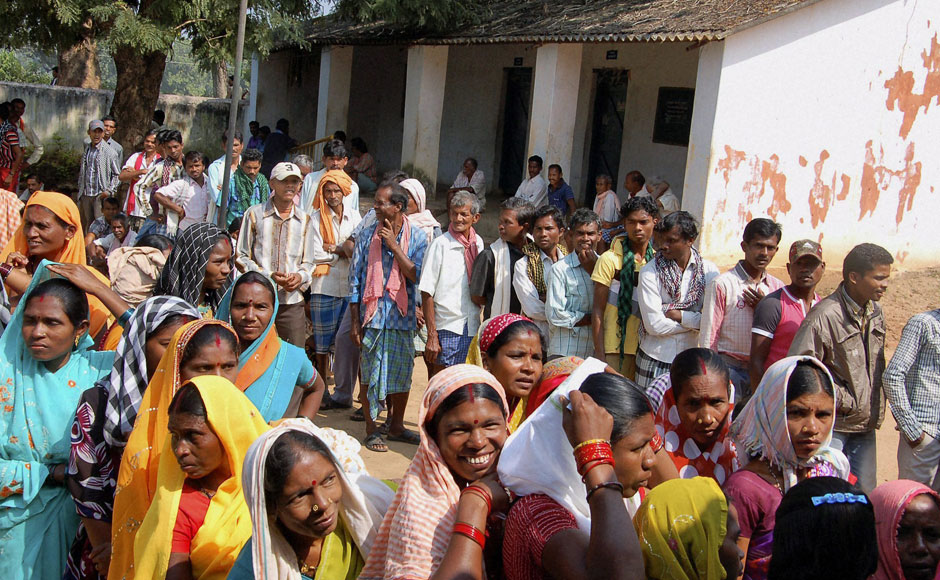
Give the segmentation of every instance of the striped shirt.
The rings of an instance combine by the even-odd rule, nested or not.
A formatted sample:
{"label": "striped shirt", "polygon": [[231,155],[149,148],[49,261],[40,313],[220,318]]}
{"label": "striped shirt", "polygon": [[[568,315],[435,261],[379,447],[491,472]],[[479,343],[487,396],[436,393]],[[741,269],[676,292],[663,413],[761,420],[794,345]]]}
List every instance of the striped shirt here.
{"label": "striped shirt", "polygon": [[935,439],[940,438],[940,365],[940,309],[914,315],[905,325],[897,348],[883,375],[883,385],[899,428],[909,442],[917,440],[923,432]]}
{"label": "striped shirt", "polygon": [[15,126],[5,120],[0,126],[0,167],[8,168],[13,166],[15,159],[15,155],[12,147],[20,145],[19,134]]}
{"label": "striped shirt", "polygon": [[120,184],[119,177],[121,166],[120,160],[116,151],[102,141],[96,146],[88,143],[80,161],[79,196],[99,196],[103,191],[113,195]]}
{"label": "striped shirt", "polygon": [[245,212],[237,244],[236,266],[242,271],[255,271],[269,277],[276,272],[287,274],[299,273],[303,281],[299,288],[289,293],[278,287],[278,300],[283,304],[295,304],[303,302],[303,292],[310,284],[314,267],[314,251],[310,217],[295,206],[291,206],[291,214],[286,218],[282,218],[269,200],[263,204],[253,205]]}
{"label": "striped shirt", "polygon": [[549,325],[549,355],[575,356],[586,358],[592,355],[594,351],[591,325],[576,326],[585,316],[592,314],[593,302],[593,285],[590,274],[581,265],[576,252],[572,252],[556,262],[547,274],[547,290],[545,308],[546,315]]}

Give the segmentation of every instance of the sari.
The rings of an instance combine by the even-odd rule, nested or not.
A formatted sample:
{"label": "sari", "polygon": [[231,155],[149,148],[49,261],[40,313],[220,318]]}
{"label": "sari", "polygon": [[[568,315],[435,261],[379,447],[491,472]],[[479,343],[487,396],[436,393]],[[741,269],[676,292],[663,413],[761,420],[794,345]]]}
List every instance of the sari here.
{"label": "sari", "polygon": [[[64,222],[76,228],[75,234],[64,245],[51,262],[75,264],[85,267],[108,287],[111,281],[96,269],[87,265],[86,250],[84,243],[84,235],[77,205],[66,195],[53,192],[38,191],[32,195],[27,203],[26,208],[36,205],[46,208]],[[89,304],[89,320],[90,324],[89,335],[94,338],[107,324],[112,315],[105,305],[96,297],[86,294]],[[16,230],[12,238],[0,252],[0,262],[4,262],[13,251],[29,257],[29,252],[22,223]]]}
{"label": "sari", "polygon": [[[266,421],[273,421],[284,417],[296,386],[306,391],[313,387],[318,375],[303,349],[281,340],[278,336],[275,324],[279,303],[277,293],[272,285],[268,286],[274,297],[273,313],[269,322],[262,335],[258,338],[239,355],[239,368],[235,383],[258,409]],[[231,302],[234,291],[238,286],[238,281],[224,294],[216,313],[216,319],[231,323]]]}
{"label": "sari", "polygon": [[719,550],[725,539],[727,531],[728,502],[719,486],[712,478],[697,477],[690,479],[676,479],[667,481],[650,490],[636,514],[634,524],[642,550],[646,574],[649,579],[692,580],[725,580],[727,573],[719,558]]}
{"label": "sari", "polygon": [[180,386],[179,367],[184,350],[195,333],[207,325],[218,325],[235,335],[234,330],[226,323],[215,320],[200,319],[182,326],[173,336],[160,363],[141,398],[137,419],[128,437],[119,467],[112,520],[112,555],[108,578],[134,578],[134,542],[139,527],[157,493],[158,473],[164,443],[168,438],[168,407]]}
{"label": "sari", "polygon": [[228,233],[211,223],[196,223],[179,234],[154,289],[153,295],[170,295],[179,297],[198,308],[205,318],[211,318],[221,299],[234,280],[231,273],[222,287],[208,292],[203,291],[206,270],[213,247],[221,239],[226,239],[233,250],[232,260],[234,260],[234,245]]}
{"label": "sari", "polygon": [[324,538],[320,560],[313,580],[355,580],[361,571],[382,520],[394,496],[394,491],[383,482],[368,475],[359,453],[360,443],[343,431],[319,428],[305,418],[285,419],[256,440],[248,451],[242,473],[244,494],[251,515],[252,525],[251,539],[243,549],[229,575],[229,580],[297,580],[301,578],[296,554],[266,509],[264,482],[267,457],[271,449],[280,436],[290,431],[297,431],[315,436],[330,448],[343,491],[339,506],[340,520],[335,531]]}
{"label": "sari", "polygon": [[62,578],[69,546],[76,533],[79,521],[67,487],[48,484],[46,480],[54,465],[68,463],[70,445],[69,428],[82,392],[108,373],[113,362],[114,353],[89,351],[92,342],[87,334],[83,335],[64,366],[53,373],[30,355],[22,338],[23,317],[27,298],[37,285],[55,276],[41,262],[0,341],[0,442],[0,576],[6,580],[33,578]]}
{"label": "sari", "polygon": [[940,495],[929,487],[920,483],[904,479],[882,483],[868,495],[874,509],[879,551],[878,568],[869,580],[904,580],[905,576],[901,565],[897,544],[898,528],[901,520],[911,501],[919,495],[926,494],[932,497],[936,502],[940,503]]}
{"label": "sari", "polygon": [[391,579],[395,578],[428,579],[439,566],[446,552],[455,522],[460,489],[431,434],[427,430],[427,423],[434,415],[441,403],[456,390],[469,384],[482,383],[491,386],[500,396],[504,409],[509,414],[503,387],[490,373],[472,365],[463,364],[446,368],[431,379],[423,398],[419,412],[420,445],[402,480],[394,499],[385,516],[360,578],[364,580]]}
{"label": "sari", "polygon": [[[251,520],[242,489],[242,470],[244,457],[253,441],[270,428],[254,407],[227,379],[215,376],[198,376],[190,381],[199,391],[207,412],[207,422],[220,441],[225,452],[231,476],[221,484],[211,499],[202,525],[193,537],[190,552],[192,575],[195,580],[221,579],[226,577],[243,545],[251,537]],[[141,578],[163,578],[166,574],[170,557],[173,532],[179,511],[180,500],[186,478],[173,452],[171,439],[166,437],[161,450],[157,478],[157,492],[140,526],[140,530],[134,543],[134,573]]]}

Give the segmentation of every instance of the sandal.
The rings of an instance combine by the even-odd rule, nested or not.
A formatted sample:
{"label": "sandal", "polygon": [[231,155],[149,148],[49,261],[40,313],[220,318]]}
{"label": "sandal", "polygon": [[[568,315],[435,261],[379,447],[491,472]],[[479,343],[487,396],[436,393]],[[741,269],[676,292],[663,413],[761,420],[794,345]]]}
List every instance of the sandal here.
{"label": "sandal", "polygon": [[364,447],[373,452],[388,452],[388,447],[382,435],[379,431],[375,431],[364,439],[363,443]]}
{"label": "sandal", "polygon": [[420,445],[420,435],[416,432],[406,428],[401,433],[397,434],[388,433],[387,437],[389,441],[401,442],[413,445]]}
{"label": "sandal", "polygon": [[365,420],[363,410],[360,406],[360,408],[354,411],[350,416],[350,420],[356,422],[364,422]]}

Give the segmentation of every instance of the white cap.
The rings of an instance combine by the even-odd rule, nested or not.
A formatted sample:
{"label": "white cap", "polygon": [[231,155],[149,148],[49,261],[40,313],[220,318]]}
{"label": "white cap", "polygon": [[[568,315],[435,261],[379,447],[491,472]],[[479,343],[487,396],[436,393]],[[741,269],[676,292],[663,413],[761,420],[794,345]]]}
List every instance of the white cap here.
{"label": "white cap", "polygon": [[281,181],[291,176],[295,176],[299,179],[303,179],[300,169],[296,164],[288,162],[281,162],[274,166],[271,172],[270,177],[271,179],[275,179]]}

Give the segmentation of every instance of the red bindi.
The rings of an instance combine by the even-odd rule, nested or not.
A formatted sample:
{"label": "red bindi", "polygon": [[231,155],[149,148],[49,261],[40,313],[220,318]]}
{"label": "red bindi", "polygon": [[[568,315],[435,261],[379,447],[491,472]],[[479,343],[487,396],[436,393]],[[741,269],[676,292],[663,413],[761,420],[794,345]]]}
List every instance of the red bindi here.
{"label": "red bindi", "polygon": [[311,483],[311,484],[314,488],[317,484],[317,481],[316,480],[312,480]]}
{"label": "red bindi", "polygon": [[40,303],[43,302],[44,298],[44,295],[42,295],[39,297],[39,301]]}
{"label": "red bindi", "polygon": [[478,424],[479,422],[476,418],[473,422],[474,425]]}
{"label": "red bindi", "polygon": [[472,384],[468,384],[467,387],[469,397],[469,401],[472,405],[475,401],[475,396]]}
{"label": "red bindi", "polygon": [[215,342],[216,340],[216,346],[219,347],[220,347],[222,342],[220,337],[217,333],[216,337]]}

